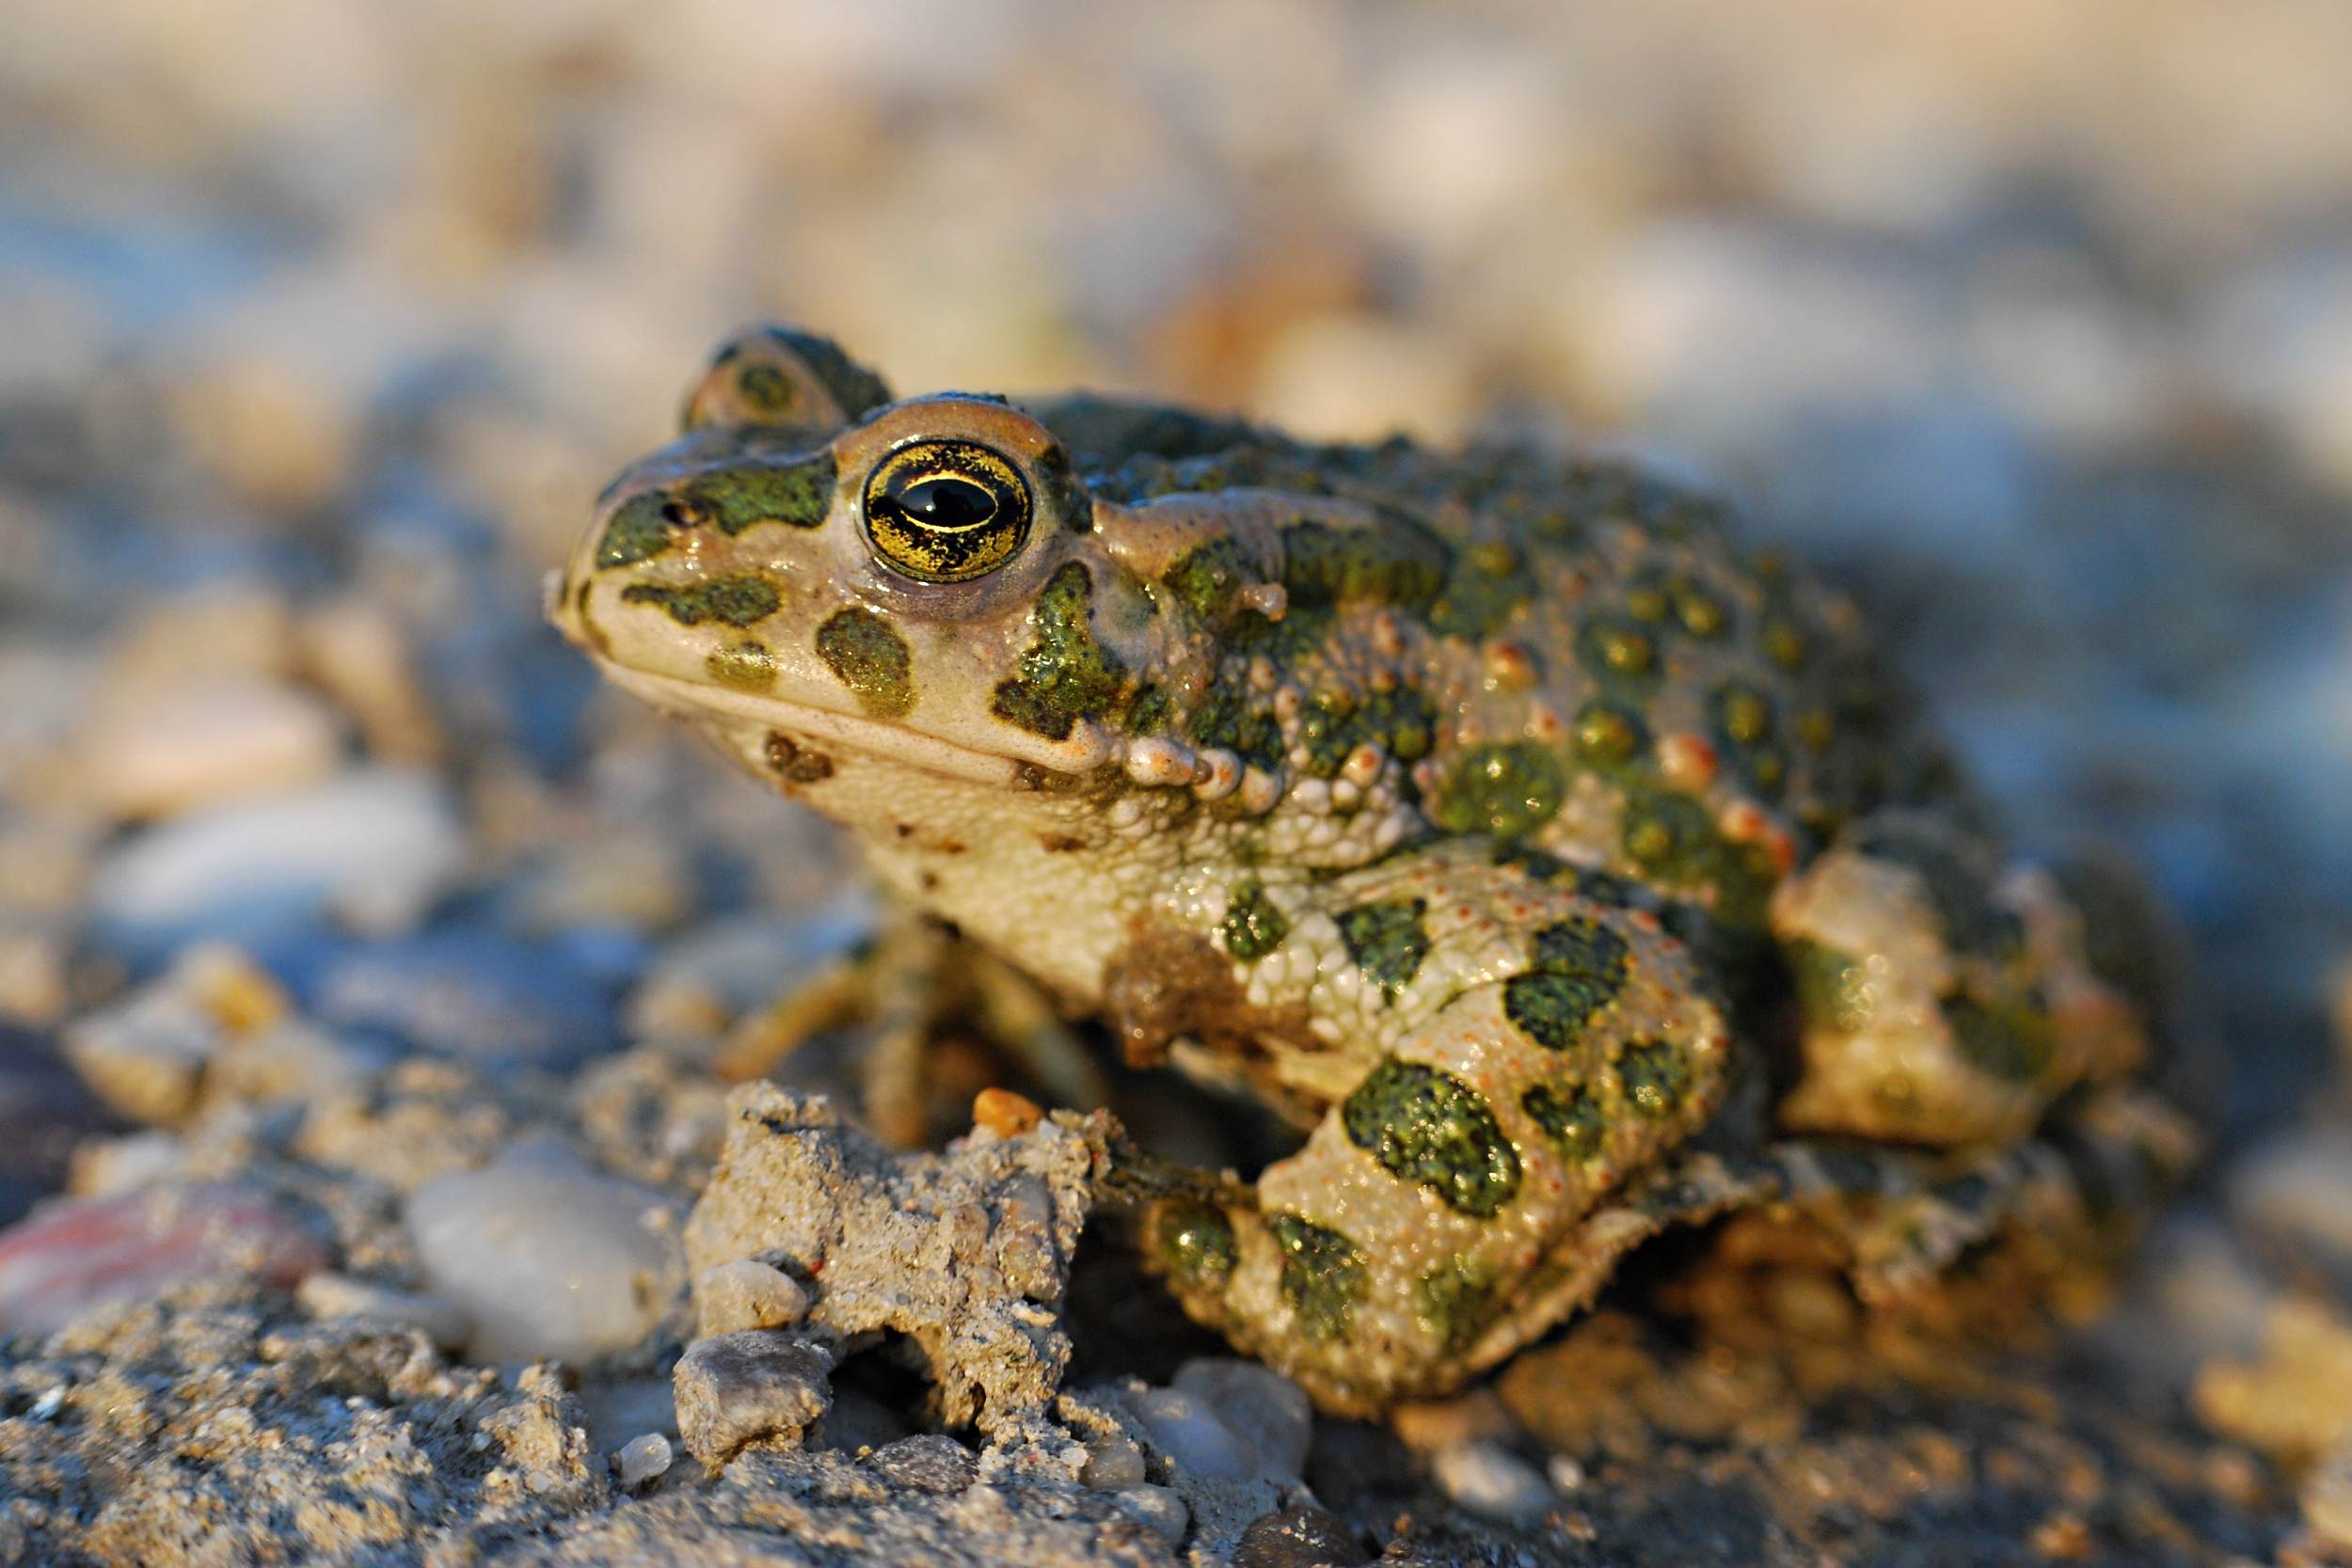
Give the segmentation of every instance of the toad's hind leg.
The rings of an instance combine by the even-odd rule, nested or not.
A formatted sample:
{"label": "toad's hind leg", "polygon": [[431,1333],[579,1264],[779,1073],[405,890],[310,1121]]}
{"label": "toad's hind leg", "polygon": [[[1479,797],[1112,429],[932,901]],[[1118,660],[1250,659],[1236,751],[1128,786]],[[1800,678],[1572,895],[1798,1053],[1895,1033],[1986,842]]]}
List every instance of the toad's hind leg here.
{"label": "toad's hind leg", "polygon": [[2135,1000],[2094,967],[2084,921],[2053,875],[2034,865],[2004,862],[1998,847],[1917,813],[1889,812],[1864,820],[1773,894],[1771,926],[1796,986],[1801,1061],[1776,1113],[1784,1130],[1957,1149],[2012,1145],[2031,1135],[2059,1101],[2089,1086],[2121,1081],[2146,1060],[2151,1031]]}
{"label": "toad's hind leg", "polygon": [[1872,1306],[1901,1307],[1934,1287],[1968,1253],[2030,1234],[2066,1250],[2071,1261],[2095,1261],[2105,1243],[2124,1241],[2194,1162],[2200,1143],[2187,1118],[2155,1095],[2133,1084],[2093,1089],[2059,1108],[2042,1133],[2011,1145],[1954,1151],[1794,1139],[1773,1145],[1763,1156],[1759,1185],[1776,1199],[1753,1216],[1752,1227],[1795,1218],[1832,1241],[1858,1297]]}
{"label": "toad's hind leg", "polygon": [[[1496,867],[1454,863],[1415,885],[1428,950],[1417,966],[1429,990],[1367,990],[1359,1023],[1387,1049],[1322,1118],[1300,1149],[1264,1170],[1251,1189],[1168,1194],[1146,1218],[1158,1263],[1190,1313],[1300,1381],[1328,1409],[1367,1412],[1401,1398],[1440,1391],[1496,1361],[1590,1298],[1616,1256],[1660,1227],[1748,1196],[1728,1173],[1686,1173],[1681,1191],[1661,1190],[1673,1152],[1708,1121],[1728,1076],[1728,1027],[1684,947],[1649,914],[1583,892],[1534,885]],[[1340,922],[1354,909],[1403,907],[1360,884],[1338,887]],[[1293,923],[1311,942],[1313,913]]]}

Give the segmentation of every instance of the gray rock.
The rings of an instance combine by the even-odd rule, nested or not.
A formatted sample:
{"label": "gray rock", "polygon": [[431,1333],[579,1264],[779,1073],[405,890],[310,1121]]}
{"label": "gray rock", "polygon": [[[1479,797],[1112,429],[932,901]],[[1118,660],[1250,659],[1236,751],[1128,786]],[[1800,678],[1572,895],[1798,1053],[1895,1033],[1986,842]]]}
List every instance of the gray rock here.
{"label": "gray rock", "polygon": [[341,743],[337,721],[318,700],[283,684],[248,677],[192,679],[141,690],[135,699],[108,705],[77,737],[75,761],[87,799],[101,809],[121,816],[155,816],[310,784],[334,769]]}
{"label": "gray rock", "polygon": [[664,1434],[647,1432],[623,1445],[614,1454],[613,1466],[619,1485],[628,1491],[641,1490],[667,1473],[674,1461],[673,1446]]}
{"label": "gray rock", "polygon": [[805,1318],[811,1302],[808,1291],[789,1275],[757,1259],[744,1259],[705,1270],[696,1279],[694,1290],[701,1329],[707,1336],[747,1329],[789,1327]]}
{"label": "gray rock", "polygon": [[162,949],[209,935],[248,938],[304,927],[331,913],[373,933],[410,927],[462,872],[469,851],[440,784],[429,775],[394,769],[358,769],[293,794],[242,800],[192,813],[134,838],[104,860],[93,877],[92,914],[100,926],[135,947]]}
{"label": "gray rock", "polygon": [[929,1493],[943,1494],[963,1491],[977,1479],[977,1458],[964,1445],[945,1433],[922,1433],[903,1438],[878,1449],[866,1461],[891,1484]]}
{"label": "gray rock", "polygon": [[771,1439],[792,1443],[831,1406],[831,1354],[799,1338],[777,1331],[754,1330],[706,1338],[691,1344],[673,1371],[680,1433],[690,1452],[715,1469],[751,1442]]}
{"label": "gray rock", "polygon": [[1483,1439],[1455,1444],[1439,1450],[1432,1459],[1432,1475],[1448,1497],[1466,1511],[1485,1518],[1514,1525],[1530,1525],[1541,1519],[1557,1502],[1539,1472],[1499,1443]]}
{"label": "gray rock", "polygon": [[719,1165],[686,1225],[688,1259],[698,1273],[748,1257],[772,1256],[822,1281],[806,1321],[806,1332],[840,1347],[882,1329],[904,1335],[934,1385],[940,1419],[998,1436],[1040,1418],[1053,1399],[1071,1353],[1068,1337],[1052,1308],[1092,1200],[1104,1123],[1070,1127],[1049,1120],[1014,1138],[976,1134],[940,1154],[894,1154],[840,1121],[824,1102],[753,1083],[729,1097],[729,1130]]}
{"label": "gray rock", "polygon": [[1313,1409],[1305,1392],[1294,1382],[1262,1363],[1229,1357],[1201,1357],[1185,1362],[1175,1374],[1173,1388],[1206,1402],[1225,1426],[1247,1439],[1268,1468],[1286,1478],[1302,1476],[1312,1433]]}
{"label": "gray rock", "polygon": [[1190,1524],[1190,1512],[1182,1497],[1170,1488],[1144,1483],[1114,1488],[1105,1495],[1120,1511],[1161,1536],[1172,1545],[1181,1543]]}
{"label": "gray rock", "polygon": [[1304,1504],[1287,1507],[1252,1522],[1243,1533],[1232,1556],[1233,1568],[1354,1568],[1372,1560],[1358,1532],[1343,1519],[1322,1508]]}
{"label": "gray rock", "polygon": [[578,1363],[636,1344],[659,1321],[681,1284],[682,1271],[665,1201],[653,1190],[601,1175],[560,1146],[545,1143],[513,1148],[485,1169],[440,1177],[421,1187],[407,1201],[405,1217],[431,1288],[469,1314],[475,1327],[467,1348],[475,1358],[488,1360],[553,1359]]}
{"label": "gray rock", "polygon": [[1249,1439],[1227,1425],[1206,1400],[1171,1388],[1150,1388],[1128,1399],[1129,1406],[1144,1424],[1153,1443],[1171,1465],[1201,1480],[1245,1481],[1258,1477],[1265,1467],[1263,1459]]}

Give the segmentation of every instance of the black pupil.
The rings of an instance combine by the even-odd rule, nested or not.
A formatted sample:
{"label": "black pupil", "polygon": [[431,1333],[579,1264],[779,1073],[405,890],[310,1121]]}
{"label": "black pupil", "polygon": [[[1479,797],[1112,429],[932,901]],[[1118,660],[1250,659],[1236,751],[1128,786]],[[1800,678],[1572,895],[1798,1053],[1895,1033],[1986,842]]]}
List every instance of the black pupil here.
{"label": "black pupil", "polygon": [[987,522],[996,511],[996,499],[987,488],[968,479],[947,476],[924,480],[895,490],[890,498],[907,516],[935,529],[961,531]]}

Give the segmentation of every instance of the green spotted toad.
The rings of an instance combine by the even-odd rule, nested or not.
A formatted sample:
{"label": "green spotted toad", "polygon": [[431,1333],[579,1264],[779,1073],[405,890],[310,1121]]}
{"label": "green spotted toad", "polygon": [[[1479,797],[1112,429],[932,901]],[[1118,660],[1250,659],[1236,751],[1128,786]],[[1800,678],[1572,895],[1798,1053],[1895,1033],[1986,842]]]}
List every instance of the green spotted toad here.
{"label": "green spotted toad", "polygon": [[2082,1176],[2164,1168],[2185,1154],[2179,1120],[2141,1087],[2153,1026],[2130,984],[2134,934],[2089,925],[2058,875],[2009,860],[1871,653],[1851,607],[1780,558],[1736,544],[1710,502],[1615,464],[1410,445],[1311,446],[1222,418],[1083,396],[1022,404],[961,393],[902,400],[823,338],[764,326],[731,341],[688,402],[683,436],[625,470],[549,594],[556,623],[620,686],[698,724],[747,768],[854,832],[883,883],[1030,976],[1071,1012],[1103,1017],[1129,1053],[1259,1099],[1304,1129],[1303,1143],[1250,1180],[1136,1161],[1149,1255],[1190,1314],[1296,1378],[1328,1409],[1361,1412],[1459,1385],[1589,1301],[1627,1250],[1664,1227],[1740,1208],[1807,1213],[1842,1240],[1865,1295],[1915,1284],[2026,1213],[2090,1212]]}

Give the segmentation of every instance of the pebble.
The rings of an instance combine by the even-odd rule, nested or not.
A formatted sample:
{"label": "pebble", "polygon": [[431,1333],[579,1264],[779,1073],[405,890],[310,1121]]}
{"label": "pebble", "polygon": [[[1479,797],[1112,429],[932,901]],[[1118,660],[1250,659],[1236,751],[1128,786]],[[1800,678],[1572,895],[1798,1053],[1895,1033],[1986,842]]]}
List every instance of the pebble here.
{"label": "pebble", "polygon": [[406,1291],[332,1271],[322,1271],[304,1279],[294,1293],[297,1304],[319,1320],[361,1319],[419,1330],[439,1349],[452,1350],[464,1346],[473,1330],[470,1316],[453,1302],[427,1292]]}
{"label": "pebble", "polygon": [[442,786],[429,774],[363,768],[292,794],[217,805],[182,816],[134,837],[101,862],[92,879],[91,913],[97,927],[137,956],[167,952],[204,937],[228,937],[251,944],[305,930],[329,913],[370,934],[390,934],[411,927],[466,869],[469,849]]}
{"label": "pebble", "polygon": [[772,1330],[752,1330],[702,1338],[688,1346],[672,1375],[679,1427],[687,1449],[714,1469],[752,1441],[773,1438],[793,1442],[831,1406],[831,1356],[797,1338]]}
{"label": "pebble", "polygon": [[1107,1437],[1086,1444],[1088,1456],[1080,1471],[1080,1480],[1087,1487],[1110,1488],[1141,1482],[1147,1479],[1148,1471],[1145,1456],[1139,1445],[1124,1437]]}
{"label": "pebble", "polygon": [[175,1125],[193,1109],[204,1069],[222,1044],[226,1032],[219,1019],[185,990],[174,988],[140,991],[115,1005],[84,1016],[68,1028],[63,1038],[68,1058],[87,1085],[111,1109],[135,1121],[154,1126]]}
{"label": "pebble", "polygon": [[1499,1443],[1482,1439],[1446,1447],[1432,1456],[1432,1472],[1438,1485],[1454,1503],[1472,1513],[1502,1524],[1528,1525],[1539,1521],[1556,1501],[1538,1471]]}
{"label": "pebble", "polygon": [[1170,1488],[1146,1482],[1111,1489],[1106,1495],[1112,1503],[1130,1517],[1160,1535],[1172,1545],[1181,1543],[1190,1523],[1190,1513],[1183,1499]]}
{"label": "pebble", "polygon": [[977,1456],[955,1438],[944,1433],[917,1433],[880,1447],[867,1456],[866,1463],[894,1485],[928,1493],[953,1494],[968,1489],[978,1477]]}
{"label": "pebble", "polygon": [[667,1473],[673,1464],[674,1454],[673,1447],[667,1436],[657,1433],[648,1433],[637,1436],[622,1446],[613,1455],[613,1465],[619,1484],[625,1490],[633,1492],[643,1489]]}
{"label": "pebble", "polygon": [[1249,1481],[1260,1477],[1265,1465],[1253,1442],[1225,1423],[1208,1402],[1198,1396],[1171,1388],[1149,1388],[1128,1402],[1154,1443],[1170,1464],[1198,1479]]}
{"label": "pebble", "polygon": [[471,927],[434,931],[395,942],[364,944],[326,960],[316,980],[312,1006],[324,1022],[358,1033],[385,1037],[409,1047],[473,1060],[515,1063],[554,1070],[569,1069],[612,1045],[612,1027],[601,983],[557,943],[524,941]]}
{"label": "pebble", "polygon": [[1259,1517],[1245,1528],[1232,1555],[1233,1568],[1355,1568],[1373,1560],[1357,1530],[1335,1513],[1311,1504],[1297,1504]]}
{"label": "pebble", "polygon": [[485,1168],[440,1177],[424,1184],[406,1201],[405,1219],[430,1288],[470,1314],[474,1327],[467,1350],[477,1360],[554,1359],[578,1364],[635,1344],[660,1321],[683,1272],[666,1205],[653,1190],[599,1174],[558,1144],[516,1145]]}
{"label": "pebble", "polygon": [[2298,1496],[2304,1521],[2315,1544],[2332,1554],[2352,1554],[2352,1443],[2340,1442],[2324,1455],[2305,1479]]}
{"label": "pebble", "polygon": [[633,1037],[680,1042],[714,1038],[741,1017],[808,982],[872,933],[876,916],[870,895],[859,887],[799,915],[742,911],[689,929],[665,945],[630,994],[627,1020]]}
{"label": "pebble", "polygon": [[746,1259],[716,1266],[698,1276],[694,1291],[702,1331],[709,1336],[749,1329],[789,1327],[805,1318],[811,1303],[808,1291],[786,1273],[759,1260]]}
{"label": "pebble", "polygon": [[2280,1244],[2289,1256],[2324,1261],[2340,1275],[2352,1267],[2352,1134],[2331,1127],[2282,1133],[2264,1142],[2236,1163],[2226,1182],[2230,1208],[2252,1231]]}
{"label": "pebble", "polygon": [[0,1025],[11,1023],[37,1026],[51,1026],[65,1015],[71,1003],[68,940],[62,931],[36,926],[0,931]]}
{"label": "pebble", "polygon": [[251,1191],[225,1184],[151,1190],[65,1204],[0,1233],[0,1332],[55,1331],[99,1306],[117,1301],[152,1297],[187,1280],[239,1275],[289,1290],[331,1261],[326,1245],[275,1204]]}
{"label": "pebble", "polygon": [[181,1134],[162,1130],[150,1130],[111,1137],[91,1138],[77,1145],[72,1153],[67,1189],[79,1197],[100,1197],[116,1196],[173,1178],[185,1168],[188,1151],[186,1141]]}
{"label": "pebble", "polygon": [[184,681],[155,688],[143,687],[129,700],[104,705],[75,741],[75,778],[83,800],[116,817],[153,817],[313,784],[335,769],[341,750],[339,723],[322,703],[295,689],[262,679],[230,677]]}
{"label": "pebble", "polygon": [[1313,1428],[1312,1405],[1299,1386],[1263,1364],[1232,1357],[1200,1357],[1184,1362],[1172,1380],[1174,1388],[1207,1402],[1226,1427],[1247,1438],[1269,1470],[1294,1480],[1303,1475]]}

